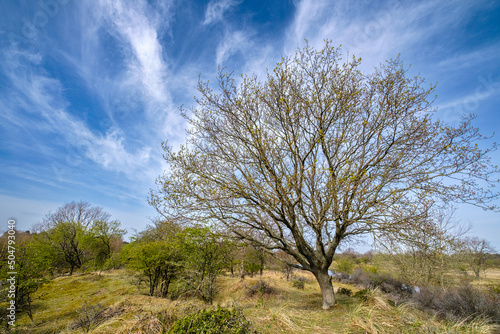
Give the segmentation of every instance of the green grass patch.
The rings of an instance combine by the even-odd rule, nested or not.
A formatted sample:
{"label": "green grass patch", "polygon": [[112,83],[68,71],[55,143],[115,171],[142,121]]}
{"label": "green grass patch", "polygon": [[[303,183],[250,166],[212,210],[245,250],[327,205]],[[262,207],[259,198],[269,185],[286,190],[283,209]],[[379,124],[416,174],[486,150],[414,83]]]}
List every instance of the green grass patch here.
{"label": "green grass patch", "polygon": [[96,273],[81,274],[71,276],[59,277],[42,286],[34,296],[34,323],[25,315],[21,315],[17,322],[17,330],[29,330],[38,333],[61,332],[66,331],[78,316],[78,311],[85,305],[95,305],[99,304],[104,307],[108,307],[123,299],[126,296],[130,296],[136,293],[137,289],[129,283],[129,274],[124,271],[114,271],[116,272],[105,273],[100,276]]}

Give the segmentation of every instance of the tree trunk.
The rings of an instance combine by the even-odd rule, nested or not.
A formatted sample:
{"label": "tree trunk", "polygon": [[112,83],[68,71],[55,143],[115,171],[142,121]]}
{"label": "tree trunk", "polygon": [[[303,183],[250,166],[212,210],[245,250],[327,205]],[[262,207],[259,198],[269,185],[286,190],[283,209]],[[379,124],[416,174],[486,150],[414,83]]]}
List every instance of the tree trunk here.
{"label": "tree trunk", "polygon": [[264,275],[263,274],[264,260],[264,254],[262,250],[261,249],[260,256],[260,276]]}
{"label": "tree trunk", "polygon": [[322,295],[322,304],[323,302],[322,309],[328,309],[335,304],[335,297],[333,288],[331,278],[328,273],[328,270],[321,270],[321,269],[314,273],[314,274],[320,286],[321,291]]}
{"label": "tree trunk", "polygon": [[478,280],[480,277],[480,269],[473,269],[473,270],[475,274],[475,276]]}
{"label": "tree trunk", "polygon": [[240,280],[244,280],[245,276],[244,265],[243,261],[241,261],[240,272]]}

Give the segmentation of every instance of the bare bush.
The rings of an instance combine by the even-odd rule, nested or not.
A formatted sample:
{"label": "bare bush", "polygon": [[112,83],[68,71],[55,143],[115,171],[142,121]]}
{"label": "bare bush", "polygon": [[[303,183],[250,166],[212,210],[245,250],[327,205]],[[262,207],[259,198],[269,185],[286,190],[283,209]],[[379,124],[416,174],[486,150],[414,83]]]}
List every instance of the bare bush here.
{"label": "bare bush", "polygon": [[107,308],[99,304],[91,305],[85,302],[82,307],[77,311],[77,315],[76,319],[71,326],[71,329],[76,329],[80,328],[85,332],[89,332],[107,320],[123,312],[122,308],[109,307]]}
{"label": "bare bush", "polygon": [[469,284],[465,284],[457,287],[445,289],[428,287],[423,289],[412,297],[412,302],[419,308],[426,311],[430,311],[442,318],[456,321],[461,320],[471,321],[478,318],[485,318],[494,323],[500,323],[500,298],[496,295],[487,293]]}
{"label": "bare bush", "polygon": [[99,304],[94,305],[90,305],[85,302],[81,309],[77,310],[77,317],[72,325],[72,329],[80,328],[85,332],[89,332],[100,324],[105,320],[105,308]]}

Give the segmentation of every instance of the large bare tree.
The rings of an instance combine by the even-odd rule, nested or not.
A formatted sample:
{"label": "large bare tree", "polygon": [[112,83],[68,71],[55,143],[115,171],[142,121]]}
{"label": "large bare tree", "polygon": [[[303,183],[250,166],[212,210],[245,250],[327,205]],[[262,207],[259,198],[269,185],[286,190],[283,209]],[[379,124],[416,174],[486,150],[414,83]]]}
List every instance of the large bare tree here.
{"label": "large bare tree", "polygon": [[410,78],[399,57],[380,66],[371,74],[364,74],[358,69],[361,59],[341,60],[337,49],[328,41],[323,49],[317,50],[309,46],[298,50],[293,57],[282,59],[262,83],[254,76],[242,76],[238,84],[232,75],[220,71],[218,79],[219,91],[214,91],[208,83],[199,82],[198,87],[201,97],[197,99],[198,107],[191,110],[180,109],[189,121],[188,142],[177,151],[163,143],[168,168],[158,180],[158,189],[151,192],[150,203],[164,216],[216,222],[238,236],[272,251],[281,250],[291,255],[297,262],[291,264],[315,274],[322,292],[323,308],[328,308],[336,302],[328,271],[338,246],[350,237],[365,233],[397,233],[401,229],[408,231],[436,200],[456,200],[490,209],[497,208],[489,204],[499,196],[490,188],[493,184],[489,177],[497,170],[490,163],[488,154],[495,146],[482,150],[475,144],[485,138],[471,125],[472,116],[466,116],[457,126],[447,126],[434,118],[430,98],[434,86],[423,88],[424,80],[418,77]]}

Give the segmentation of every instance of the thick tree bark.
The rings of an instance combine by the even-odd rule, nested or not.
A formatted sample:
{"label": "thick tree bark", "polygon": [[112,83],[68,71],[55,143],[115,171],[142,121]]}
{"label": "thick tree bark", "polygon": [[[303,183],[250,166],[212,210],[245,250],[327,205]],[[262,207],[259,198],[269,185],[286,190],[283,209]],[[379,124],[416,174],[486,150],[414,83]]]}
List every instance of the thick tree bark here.
{"label": "thick tree bark", "polygon": [[327,269],[324,270],[320,269],[314,274],[320,286],[321,291],[322,295],[322,304],[323,302],[322,309],[328,309],[335,304],[335,297],[333,288],[331,278],[328,273]]}

